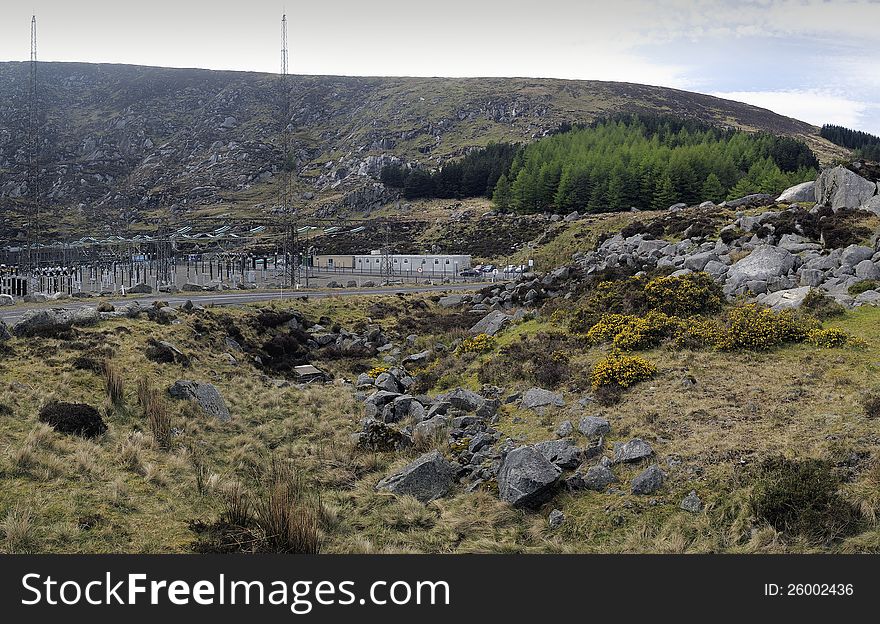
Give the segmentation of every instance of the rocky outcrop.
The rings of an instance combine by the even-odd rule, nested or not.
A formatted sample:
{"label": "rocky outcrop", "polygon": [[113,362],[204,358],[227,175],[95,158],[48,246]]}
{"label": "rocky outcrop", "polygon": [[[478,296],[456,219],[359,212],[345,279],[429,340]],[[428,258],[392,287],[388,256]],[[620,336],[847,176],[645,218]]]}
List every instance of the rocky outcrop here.
{"label": "rocky outcrop", "polygon": [[549,461],[539,450],[531,446],[523,446],[510,451],[507,455],[498,474],[499,495],[501,500],[518,507],[533,507],[539,505],[550,496],[561,472],[559,468]]}
{"label": "rocky outcrop", "polygon": [[874,196],[878,193],[877,183],[872,182],[841,165],[823,171],[817,180],[815,187],[815,200],[817,204],[830,207],[835,211],[845,208],[856,209],[867,203]]}
{"label": "rocky outcrop", "polygon": [[213,385],[208,383],[186,380],[177,380],[169,389],[169,395],[176,399],[194,401],[208,415],[214,417],[221,422],[225,422],[231,419],[230,413],[226,404],[218,389]]}
{"label": "rocky outcrop", "polygon": [[399,495],[407,495],[412,496],[424,503],[431,501],[446,495],[452,486],[455,471],[451,464],[437,451],[425,454],[406,466],[399,472],[382,479],[376,486],[376,490],[384,490]]}
{"label": "rocky outcrop", "polygon": [[97,325],[100,320],[100,313],[93,307],[73,308],[75,309],[54,308],[31,310],[25,313],[22,319],[13,325],[12,330],[13,334],[20,337],[31,336],[55,336],[74,327],[84,327]]}

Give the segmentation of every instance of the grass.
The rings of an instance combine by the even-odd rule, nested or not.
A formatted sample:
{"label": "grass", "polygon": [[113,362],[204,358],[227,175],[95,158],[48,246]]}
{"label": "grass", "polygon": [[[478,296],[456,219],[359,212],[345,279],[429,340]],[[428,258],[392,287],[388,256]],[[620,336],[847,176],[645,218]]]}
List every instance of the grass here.
{"label": "grass", "polygon": [[[257,329],[247,321],[257,307],[208,310],[198,331],[193,316],[174,326],[122,319],[79,331],[73,343],[44,338],[10,342],[12,351],[0,364],[0,402],[12,412],[0,419],[0,547],[6,552],[192,552],[201,540],[192,523],[252,521],[261,535],[288,536],[273,549],[329,552],[880,552],[876,422],[864,412],[863,399],[880,366],[879,309],[863,307],[826,323],[866,340],[866,347],[821,350],[798,344],[763,353],[674,350],[663,346],[641,353],[659,367],[658,376],[627,390],[614,408],[577,402],[590,391],[578,383],[576,372],[588,370],[606,351],[586,345],[571,350],[572,377],[561,385],[567,406],[537,414],[512,403],[500,407],[497,429],[517,442],[536,442],[553,438],[559,422],[589,414],[604,414],[613,426],[605,446],[639,436],[651,443],[669,479],[654,497],[630,496],[627,486],[641,466],[616,467],[615,493],[561,493],[545,508],[526,514],[503,505],[491,489],[467,493],[458,488],[449,497],[426,504],[374,491],[375,482],[439,442],[427,439],[419,449],[399,454],[361,453],[348,438],[357,428],[362,411],[345,382],[376,361],[313,360],[337,377],[329,385],[280,387],[259,373],[244,355],[236,366],[222,357],[224,332],[210,319],[226,318],[253,342]],[[842,462],[854,454],[870,458],[841,489],[868,523],[862,532],[821,546],[781,532],[751,517],[746,469],[773,455]],[[314,320],[325,314],[347,329],[378,322],[392,335],[397,324],[420,313],[414,297],[366,297],[268,304],[273,307],[295,307]],[[50,399],[84,402],[99,407],[110,430],[94,440],[62,435],[36,422],[37,409]],[[492,353],[467,358],[432,390],[460,385],[479,391],[478,370],[500,348],[541,333],[564,331],[564,326],[541,316],[506,328]],[[163,390],[180,377],[210,381],[222,391],[233,417],[227,424],[211,420],[187,402],[165,400]],[[70,367],[76,356],[101,345],[123,387],[138,388],[111,402],[102,374]],[[142,355],[148,337],[169,341],[196,356],[190,369],[153,363]],[[694,488],[706,506],[698,515],[678,510],[679,501]],[[420,334],[413,352],[457,334],[428,329]],[[553,506],[564,510],[567,520],[557,532],[547,530],[546,515]],[[150,414],[153,401],[164,409],[160,436]],[[272,461],[284,461],[285,478],[271,478]],[[505,395],[529,387],[525,381],[504,384]],[[685,374],[697,379],[694,387],[682,387]]]}

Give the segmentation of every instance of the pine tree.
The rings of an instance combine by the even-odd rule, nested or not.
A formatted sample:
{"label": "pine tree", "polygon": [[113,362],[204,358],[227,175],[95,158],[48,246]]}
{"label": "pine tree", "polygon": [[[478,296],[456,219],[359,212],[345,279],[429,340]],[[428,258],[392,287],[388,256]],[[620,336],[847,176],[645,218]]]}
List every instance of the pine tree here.
{"label": "pine tree", "polygon": [[666,210],[675,203],[677,198],[671,177],[666,173],[658,180],[652,201],[652,210]]}
{"label": "pine tree", "polygon": [[492,198],[493,202],[498,209],[503,212],[507,212],[511,207],[512,194],[511,193],[511,186],[506,174],[502,174],[496,184]]}
{"label": "pine tree", "polygon": [[718,176],[714,172],[709,174],[703,184],[701,196],[704,201],[706,200],[718,203],[723,200],[725,190]]}

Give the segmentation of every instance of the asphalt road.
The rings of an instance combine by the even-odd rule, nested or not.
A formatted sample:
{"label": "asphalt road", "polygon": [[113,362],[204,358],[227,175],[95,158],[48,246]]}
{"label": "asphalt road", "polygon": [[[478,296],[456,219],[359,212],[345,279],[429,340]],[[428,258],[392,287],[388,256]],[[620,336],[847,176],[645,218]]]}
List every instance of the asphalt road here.
{"label": "asphalt road", "polygon": [[[188,299],[199,305],[211,304],[220,306],[245,304],[282,299],[281,291],[223,291],[214,293],[180,293],[172,295],[161,293],[154,295],[105,299],[112,305],[124,305],[136,302],[142,305],[150,305],[153,301],[161,300],[175,307],[183,305]],[[307,297],[311,299],[333,297],[405,294],[431,292],[480,290],[488,283],[471,283],[469,284],[449,284],[437,286],[415,286],[383,287],[364,289],[339,289],[283,291],[283,300],[289,300]],[[10,308],[0,308],[0,319],[9,324],[13,324],[22,318],[28,310],[48,307],[73,309],[97,305],[94,300],[67,299],[63,301],[44,303],[20,304]]]}

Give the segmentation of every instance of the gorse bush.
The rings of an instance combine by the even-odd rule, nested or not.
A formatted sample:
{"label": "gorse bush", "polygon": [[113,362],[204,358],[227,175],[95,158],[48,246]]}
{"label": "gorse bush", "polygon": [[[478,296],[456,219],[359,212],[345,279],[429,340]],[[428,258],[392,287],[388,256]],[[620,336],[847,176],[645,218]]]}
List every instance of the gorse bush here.
{"label": "gorse bush", "polygon": [[390,367],[384,366],[375,366],[369,370],[367,374],[374,379],[380,375],[388,372]]}
{"label": "gorse bush", "polygon": [[597,362],[592,369],[590,375],[591,386],[594,390],[605,387],[612,386],[623,388],[629,387],[636,383],[652,378],[657,372],[656,366],[647,360],[638,356],[633,356],[618,354],[610,354]]}
{"label": "gorse bush", "polygon": [[703,271],[676,277],[669,276],[655,278],[645,284],[644,291],[648,305],[651,309],[660,311],[670,315],[686,316],[711,313],[720,309],[722,304],[722,292],[718,283],[708,274]]}
{"label": "gorse bush", "polygon": [[494,350],[497,344],[496,337],[482,333],[472,338],[465,338],[456,349],[456,354],[462,354],[471,353],[482,354]]}
{"label": "gorse bush", "polygon": [[865,279],[854,283],[848,289],[848,293],[853,296],[856,296],[870,290],[875,290],[880,287],[880,283],[876,280]]}
{"label": "gorse bush", "polygon": [[807,342],[812,345],[823,348],[838,348],[853,342],[853,338],[846,332],[837,328],[829,328],[825,329],[815,329],[808,332],[807,337]]}
{"label": "gorse bush", "polygon": [[713,338],[714,345],[718,350],[727,351],[744,349],[758,351],[767,350],[783,344],[803,341],[812,327],[809,323],[797,317],[792,310],[777,312],[750,303],[732,308],[724,314],[718,333]]}
{"label": "gorse bush", "polygon": [[819,289],[812,288],[804,299],[801,305],[800,310],[821,321],[841,316],[844,314],[846,309],[832,298]]}

